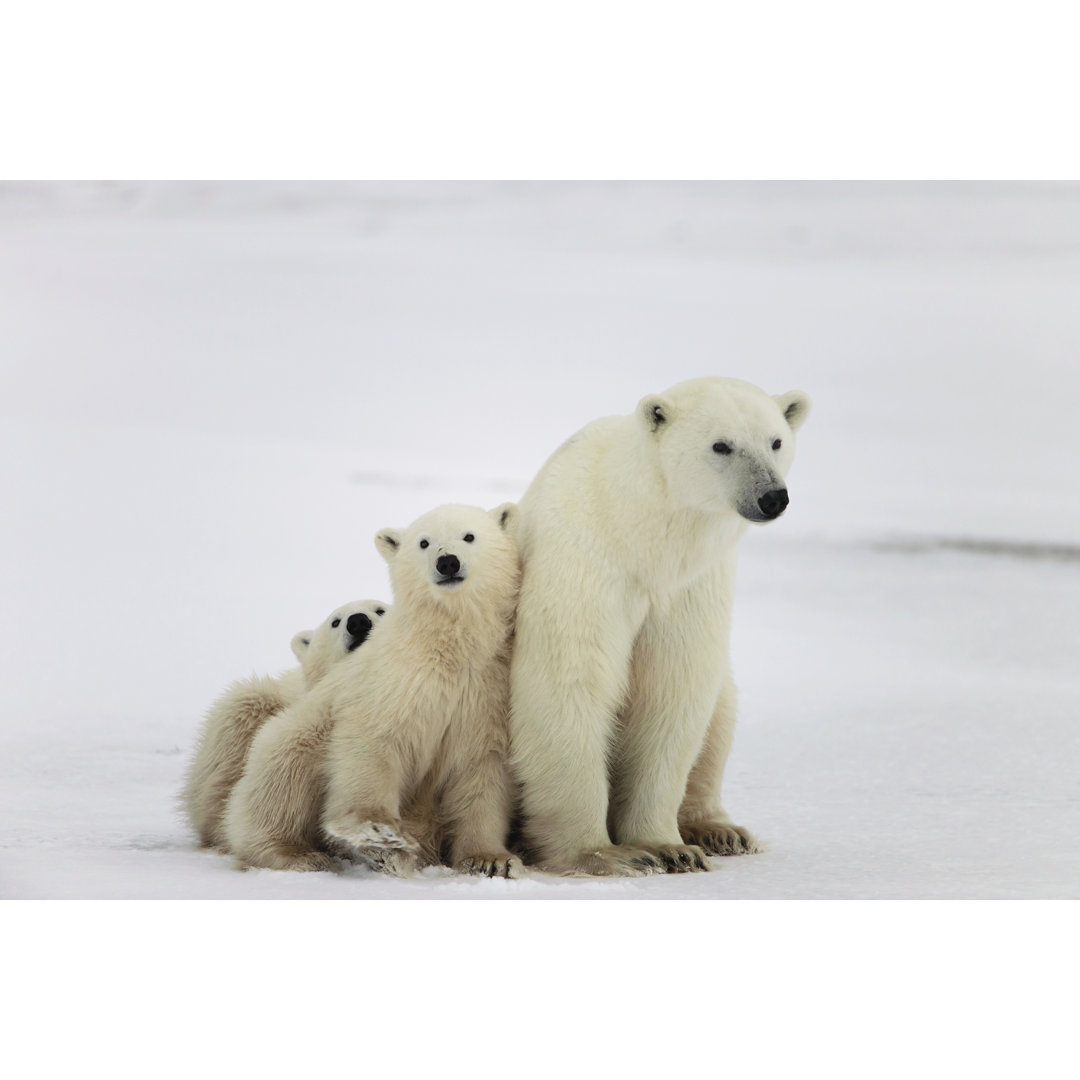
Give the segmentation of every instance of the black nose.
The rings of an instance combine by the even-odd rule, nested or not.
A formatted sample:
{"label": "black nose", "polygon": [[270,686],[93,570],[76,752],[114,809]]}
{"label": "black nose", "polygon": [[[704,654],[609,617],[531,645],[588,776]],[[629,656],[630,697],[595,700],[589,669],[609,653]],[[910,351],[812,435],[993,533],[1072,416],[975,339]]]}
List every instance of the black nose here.
{"label": "black nose", "polygon": [[356,613],[349,616],[346,625],[348,633],[353,636],[362,640],[366,638],[372,628],[372,623],[370,618],[366,614],[360,613]]}
{"label": "black nose", "polygon": [[445,554],[438,557],[436,561],[436,568],[439,573],[446,577],[451,577],[457,574],[460,568],[460,563],[457,557],[453,555]]}
{"label": "black nose", "polygon": [[779,516],[789,504],[789,497],[786,489],[777,489],[766,493],[758,501],[758,505],[763,514],[769,519],[773,519]]}

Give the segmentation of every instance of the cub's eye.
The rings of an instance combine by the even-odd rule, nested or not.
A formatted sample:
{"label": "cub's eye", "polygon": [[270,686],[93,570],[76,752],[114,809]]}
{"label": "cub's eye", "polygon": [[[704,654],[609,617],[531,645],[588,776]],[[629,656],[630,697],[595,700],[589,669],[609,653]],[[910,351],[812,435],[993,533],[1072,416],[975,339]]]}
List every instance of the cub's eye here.
{"label": "cub's eye", "polygon": [[780,439],[776,439],[772,444],[773,451],[781,449],[782,442]]}
{"label": "cub's eye", "polygon": [[469,543],[473,543],[475,539],[474,534],[470,533],[466,533],[463,538],[464,542]]}
{"label": "cub's eye", "polygon": [[715,443],[714,443],[712,448],[715,453],[723,455],[730,455],[733,451],[731,446],[724,442],[720,441]]}
{"label": "cub's eye", "polygon": [[376,609],[376,613],[379,617],[385,614],[385,609],[379,608],[380,609]]}
{"label": "cub's eye", "polygon": [[422,549],[426,549],[429,545],[429,541],[426,539],[422,539],[419,543],[419,547]]}
{"label": "cub's eye", "polygon": [[338,627],[342,619],[338,618],[332,621],[331,625],[332,629]]}

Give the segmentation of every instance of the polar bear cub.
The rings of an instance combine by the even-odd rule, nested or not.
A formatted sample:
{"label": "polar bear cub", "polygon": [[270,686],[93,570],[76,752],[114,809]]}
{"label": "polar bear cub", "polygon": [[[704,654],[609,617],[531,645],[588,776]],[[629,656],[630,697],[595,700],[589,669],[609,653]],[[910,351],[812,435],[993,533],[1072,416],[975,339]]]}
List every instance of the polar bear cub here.
{"label": "polar bear cub", "polygon": [[291,649],[301,665],[276,677],[253,677],[235,682],[209,707],[181,793],[181,805],[203,846],[225,850],[224,811],[228,797],[242,773],[251,742],[266,721],[298,700],[302,694],[320,681],[332,665],[364,643],[374,627],[391,607],[382,601],[367,598],[338,607],[316,629],[298,632],[291,641]]}
{"label": "polar bear cub", "polygon": [[405,873],[434,862],[447,861],[460,871],[513,878],[522,865],[505,847],[514,797],[508,762],[509,665],[520,570],[516,541],[517,507],[505,503],[491,512],[452,504],[427,513],[405,530],[383,529],[376,535],[376,547],[389,564],[395,603],[369,646],[335,667],[313,692],[269,723],[256,740],[227,812],[229,844],[244,865],[298,870],[328,869],[331,852],[361,858],[389,872]]}

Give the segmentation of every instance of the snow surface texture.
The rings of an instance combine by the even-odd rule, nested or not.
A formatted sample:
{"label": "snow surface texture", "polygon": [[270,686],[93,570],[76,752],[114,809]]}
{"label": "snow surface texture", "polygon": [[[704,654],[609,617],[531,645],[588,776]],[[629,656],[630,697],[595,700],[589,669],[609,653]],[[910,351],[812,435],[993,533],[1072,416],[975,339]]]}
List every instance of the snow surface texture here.
{"label": "snow surface texture", "polygon": [[[1080,188],[1046,185],[379,184],[0,185],[0,450],[3,456],[4,703],[0,750],[0,895],[7,897],[698,897],[1080,897],[1080,515],[1074,413],[1080,401]],[[553,448],[594,416],[629,412],[641,396],[702,373],[740,376],[776,392],[802,387],[815,399],[791,478],[791,510],[743,539],[734,636],[741,719],[725,787],[730,812],[770,845],[766,855],[715,861],[716,873],[615,881],[475,880],[436,870],[403,882],[356,869],[341,875],[235,871],[226,857],[197,850],[174,802],[204,709],[231,679],[290,667],[289,638],[345,600],[389,591],[372,535],[448,500],[492,505],[517,497]]]}

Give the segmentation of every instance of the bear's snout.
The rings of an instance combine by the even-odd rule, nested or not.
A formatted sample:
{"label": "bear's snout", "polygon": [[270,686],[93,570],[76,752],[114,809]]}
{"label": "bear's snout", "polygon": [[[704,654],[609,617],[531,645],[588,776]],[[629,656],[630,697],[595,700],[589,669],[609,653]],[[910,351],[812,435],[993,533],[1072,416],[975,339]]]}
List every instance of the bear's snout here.
{"label": "bear's snout", "polygon": [[445,578],[453,577],[457,575],[460,569],[460,562],[457,557],[451,554],[443,554],[438,557],[435,564],[437,572]]}
{"label": "bear's snout", "polygon": [[354,613],[348,617],[346,624],[347,631],[355,640],[348,645],[350,651],[364,642],[372,629],[372,623],[370,617],[363,613]]}
{"label": "bear's snout", "polygon": [[776,489],[766,493],[758,499],[758,507],[768,520],[775,519],[785,510],[789,503],[788,493],[786,489]]}

